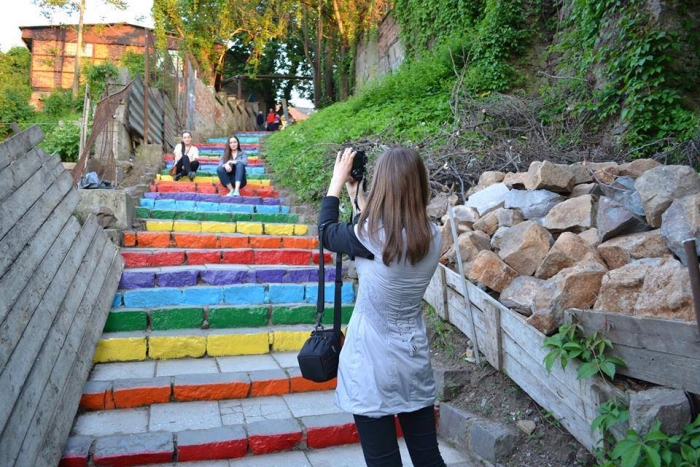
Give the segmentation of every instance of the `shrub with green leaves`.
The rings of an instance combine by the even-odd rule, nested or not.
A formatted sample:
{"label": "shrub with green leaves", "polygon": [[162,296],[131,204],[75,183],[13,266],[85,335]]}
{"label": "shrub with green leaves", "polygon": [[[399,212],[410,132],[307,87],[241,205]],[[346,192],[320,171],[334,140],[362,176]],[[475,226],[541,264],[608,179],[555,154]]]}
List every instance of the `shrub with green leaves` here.
{"label": "shrub with green leaves", "polygon": [[54,129],[47,134],[45,139],[42,143],[41,146],[47,153],[59,155],[63,162],[74,162],[78,161],[80,141],[80,127],[76,124],[72,123],[58,124]]}
{"label": "shrub with green leaves", "polygon": [[95,101],[99,100],[102,96],[108,82],[116,80],[119,75],[119,68],[113,63],[108,61],[100,64],[86,64],[83,69],[83,73],[89,86],[90,93]]}

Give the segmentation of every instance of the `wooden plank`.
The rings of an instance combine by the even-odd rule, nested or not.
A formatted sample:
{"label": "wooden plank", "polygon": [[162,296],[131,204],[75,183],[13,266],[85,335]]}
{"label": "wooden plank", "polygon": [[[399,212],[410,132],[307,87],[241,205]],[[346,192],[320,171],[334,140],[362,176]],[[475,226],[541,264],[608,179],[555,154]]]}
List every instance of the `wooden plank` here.
{"label": "wooden plank", "polygon": [[[57,274],[80,230],[80,226],[76,218],[71,218],[65,227],[18,299],[11,310],[3,326],[4,337],[0,342],[0,394],[3,394],[3,404],[0,408],[0,423],[5,426],[12,408],[23,389],[24,383],[39,349],[43,345],[44,339],[50,329],[56,309],[63,299],[67,287],[75,272],[65,271],[70,280],[65,284],[61,277],[63,273]],[[42,324],[40,329],[33,329],[32,325]],[[36,332],[36,339],[31,335]],[[47,322],[41,323],[43,317]]]}
{"label": "wooden plank", "polygon": [[496,369],[500,371],[502,368],[502,342],[500,316],[501,312],[499,308],[490,306],[487,308],[483,309],[484,324],[486,333],[484,345],[480,347],[490,364]]}
{"label": "wooden plank", "polygon": [[[36,465],[57,465],[60,459],[63,447],[69,435],[74,417],[77,411],[83,388],[91,367],[96,345],[101,335],[122,270],[124,262],[115,248],[111,262],[104,260],[104,264],[110,264],[108,273],[96,299],[90,301],[94,306],[84,306],[89,310],[88,317],[89,321],[85,333],[79,343],[77,353],[80,357],[76,359],[61,391],[61,403],[58,407],[48,425],[48,429],[42,443],[38,448],[38,458],[32,463],[23,461],[18,467],[32,467]],[[82,316],[82,309],[78,312]]]}
{"label": "wooden plank", "polygon": [[573,310],[567,310],[575,316],[587,335],[596,332],[601,333],[613,343],[613,348],[608,355],[620,358],[627,364],[629,368],[618,368],[619,373],[646,381],[695,393],[700,395],[700,341],[697,337],[696,324],[687,322],[607,312],[598,310]]}
{"label": "wooden plank", "polygon": [[[16,225],[19,234],[25,235],[24,227],[29,224],[33,236],[27,239],[26,248],[23,240],[11,238],[0,241],[0,258],[4,258],[4,254],[11,254],[17,258],[6,274],[0,275],[0,296],[4,298],[0,303],[0,326],[3,326],[9,311],[32,276],[43,262],[58,234],[71,216],[72,212],[71,202],[60,203],[48,217],[40,217],[40,226],[38,231],[33,231],[35,221],[30,219],[25,224],[24,219]],[[77,193],[74,189],[65,198],[78,198]],[[13,251],[17,248],[17,242],[24,248],[17,254]],[[33,210],[27,214],[31,217]]]}
{"label": "wooden plank", "polygon": [[[38,452],[38,445],[46,436],[50,421],[62,401],[62,390],[65,385],[65,379],[78,376],[71,374],[75,361],[87,358],[77,353],[82,339],[89,330],[90,314],[101,289],[113,259],[114,249],[104,235],[94,235],[95,246],[91,246],[84,258],[84,261],[74,283],[77,287],[75,295],[66,299],[70,302],[62,307],[62,314],[57,318],[56,329],[61,334],[60,338],[53,339],[48,345],[53,356],[43,360],[38,372],[34,373],[37,391],[33,396],[35,411],[24,417],[27,421],[16,429],[21,433],[17,438],[16,445],[20,459],[26,458],[31,459]],[[86,381],[87,373],[82,381]],[[78,282],[83,282],[87,287]]]}
{"label": "wooden plank", "polygon": [[[79,201],[78,191],[72,188],[72,181],[66,172],[55,184],[50,186],[44,194],[19,221],[15,222],[5,237],[0,240],[0,279],[2,279],[26,247],[31,244],[37,246],[35,240],[39,231],[53,214],[57,211],[70,213],[74,211]],[[2,314],[0,310],[0,320],[2,320]]]}
{"label": "wooden plank", "polygon": [[63,173],[67,174],[63,168],[59,160],[54,158],[49,160],[17,189],[0,204],[0,218],[4,219],[0,227],[0,239],[2,239],[12,227],[32,206],[45,192],[47,187],[53,184],[58,177]]}
{"label": "wooden plank", "polygon": [[[532,365],[527,362],[529,356],[525,353],[518,355],[512,355],[518,351],[509,336],[504,336],[503,341],[506,348],[504,352],[503,364],[504,370],[510,378],[541,406],[552,413],[572,435],[584,446],[590,450],[594,448],[598,440],[597,434],[591,433],[590,424],[592,420],[590,416],[591,408],[581,403],[577,405],[581,408],[580,412],[570,407],[570,403],[576,399],[576,394],[571,394],[563,388],[546,376],[546,372],[532,372]],[[597,403],[597,399],[588,402]]]}
{"label": "wooden plank", "polygon": [[[0,391],[4,391],[6,386],[11,385],[12,394],[7,398],[12,412],[3,430],[0,442],[0,465],[7,461],[11,463],[15,461],[30,424],[44,423],[55,408],[56,401],[52,400],[48,407],[42,407],[42,394],[49,389],[47,382],[53,369],[66,370],[58,367],[58,357],[76,313],[93,276],[97,277],[98,265],[95,256],[101,254],[106,242],[94,239],[99,225],[94,218],[86,227],[79,231],[71,249],[60,268],[61,274],[53,280],[39,307],[43,312],[35,313],[27,328],[32,333],[26,332],[16,349],[6,369],[0,377]],[[87,321],[86,316],[81,321]],[[43,330],[50,331],[48,335]]]}
{"label": "wooden plank", "polygon": [[444,320],[447,320],[446,313],[446,300],[447,302],[444,274],[444,269],[439,267],[438,267],[429,284],[424,295],[424,299],[433,307],[437,315]]}
{"label": "wooden plank", "polygon": [[39,152],[34,149],[30,149],[25,155],[20,163],[13,164],[5,170],[0,171],[0,204],[21,186],[35,173],[40,170],[46,162]]}
{"label": "wooden plank", "polygon": [[615,344],[621,344],[629,347],[643,349],[681,356],[694,356],[700,359],[700,341],[697,334],[697,324],[689,322],[608,312],[597,310],[582,310],[572,309],[567,311],[575,315],[578,321],[583,327],[586,333],[601,332]]}
{"label": "wooden plank", "polygon": [[44,138],[44,134],[38,125],[34,125],[26,130],[7,139],[0,146],[0,171],[14,161],[19,160],[31,149],[39,144]]}

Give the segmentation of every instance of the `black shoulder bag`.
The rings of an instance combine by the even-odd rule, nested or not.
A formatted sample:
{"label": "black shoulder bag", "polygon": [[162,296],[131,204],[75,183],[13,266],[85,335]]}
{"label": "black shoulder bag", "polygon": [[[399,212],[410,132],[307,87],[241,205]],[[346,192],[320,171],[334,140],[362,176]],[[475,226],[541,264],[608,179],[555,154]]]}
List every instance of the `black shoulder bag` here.
{"label": "black shoulder bag", "polygon": [[341,299],[342,277],[342,253],[336,253],[336,263],[333,329],[324,329],[322,322],[325,303],[325,293],[324,289],[325,281],[324,255],[322,237],[324,226],[321,226],[319,232],[319,260],[317,316],[314,330],[309,338],[304,344],[298,355],[298,361],[302,375],[306,379],[316,382],[323,382],[328,381],[336,377],[339,363],[339,356],[344,340],[344,336],[341,330]]}

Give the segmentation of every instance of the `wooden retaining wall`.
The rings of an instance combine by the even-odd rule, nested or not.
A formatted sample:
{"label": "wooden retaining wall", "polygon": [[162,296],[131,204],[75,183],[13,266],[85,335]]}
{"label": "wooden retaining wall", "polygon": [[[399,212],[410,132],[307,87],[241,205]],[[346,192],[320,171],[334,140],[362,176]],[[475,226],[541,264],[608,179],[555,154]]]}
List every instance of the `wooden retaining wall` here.
{"label": "wooden retaining wall", "polygon": [[58,157],[47,155],[37,146],[45,136],[37,125],[0,144],[0,466],[54,466],[58,464],[76,412],[85,382],[92,365],[93,355],[115,293],[123,265],[117,246],[110,242],[94,216],[90,216],[82,226],[72,214],[78,203],[79,196],[69,173],[64,170]]}
{"label": "wooden retaining wall", "polygon": [[464,285],[459,274],[440,264],[424,297],[440,317],[450,322],[472,339],[474,327],[479,350],[493,367],[505,373],[535,401],[551,413],[586,449],[593,450],[599,439],[599,433],[591,433],[591,423],[597,415],[596,408],[606,400],[611,390],[601,378],[596,377],[577,380],[577,362],[570,362],[564,371],[557,361],[549,375],[544,367],[543,360],[547,352],[542,346],[546,336],[528,324],[521,315],[505,307],[483,291],[467,281],[466,285],[471,305],[474,326],[467,310],[466,301],[462,292]]}
{"label": "wooden retaining wall", "polygon": [[[542,362],[548,351],[542,348],[546,336],[525,322],[525,317],[511,310],[468,281],[463,281],[458,273],[439,265],[424,297],[441,318],[449,321],[473,340],[474,329],[479,350],[493,367],[505,373],[541,406],[552,413],[581,444],[590,450],[595,447],[600,437],[599,432],[591,433],[591,423],[597,415],[597,406],[613,397],[625,403],[627,395],[599,377],[577,380],[578,362],[570,361],[565,371],[557,361],[549,375]],[[696,323],[627,315],[602,311],[567,309],[567,317],[581,324],[587,336],[598,331],[613,343],[613,349],[608,353],[625,361],[628,368],[618,368],[618,373],[641,380],[700,395],[700,342]],[[471,305],[471,316],[463,293],[465,284]]]}

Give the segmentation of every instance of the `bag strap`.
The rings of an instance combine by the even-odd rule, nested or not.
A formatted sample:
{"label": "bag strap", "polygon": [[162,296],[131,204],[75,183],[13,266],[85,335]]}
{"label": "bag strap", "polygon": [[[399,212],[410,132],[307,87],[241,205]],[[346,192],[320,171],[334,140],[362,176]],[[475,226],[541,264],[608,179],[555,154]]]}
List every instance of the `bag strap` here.
{"label": "bag strap", "polygon": [[[317,330],[324,330],[322,320],[325,309],[325,276],[323,239],[323,231],[327,225],[324,224],[319,227],[319,263],[318,282],[317,307],[317,317],[315,325]],[[336,253],[335,285],[334,306],[334,315],[333,328],[336,333],[341,332],[341,311],[342,289],[342,253]]]}

